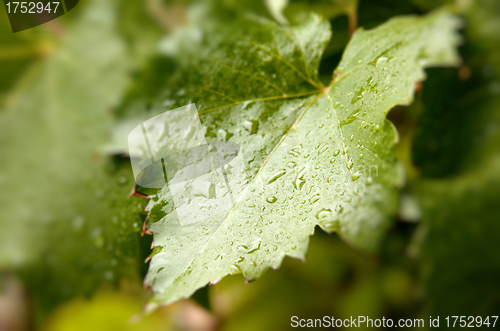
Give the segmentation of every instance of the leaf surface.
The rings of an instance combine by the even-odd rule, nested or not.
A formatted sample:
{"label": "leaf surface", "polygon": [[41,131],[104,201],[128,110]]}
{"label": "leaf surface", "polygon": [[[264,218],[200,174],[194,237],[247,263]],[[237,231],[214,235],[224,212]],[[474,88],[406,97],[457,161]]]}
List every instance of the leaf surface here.
{"label": "leaf surface", "polygon": [[266,0],[265,3],[270,13],[276,21],[282,24],[288,24],[287,17],[290,17],[293,22],[299,22],[307,17],[307,12],[312,11],[317,13],[328,19],[332,19],[342,14],[349,15],[357,15],[358,0],[317,0],[313,1],[293,0]]}
{"label": "leaf surface", "polygon": [[[390,216],[395,213],[397,185],[401,184],[401,177],[392,147],[397,139],[393,125],[384,118],[388,111],[397,104],[408,104],[412,101],[415,82],[424,80],[424,67],[457,64],[458,58],[455,49],[458,39],[454,31],[460,23],[446,12],[437,12],[425,17],[408,17],[396,18],[371,31],[358,30],[349,44],[329,86],[325,87],[318,81],[317,70],[322,52],[330,37],[328,23],[314,15],[301,26],[284,28],[261,18],[252,17],[240,18],[237,24],[229,18],[221,26],[206,19],[198,31],[201,37],[187,47],[172,47],[183,57],[177,64],[186,66],[173,81],[180,89],[167,91],[155,105],[157,111],[192,102],[196,103],[207,141],[231,141],[241,146],[242,161],[232,165],[230,185],[238,185],[233,208],[204,220],[202,211],[193,210],[191,222],[186,225],[177,215],[178,208],[168,186],[164,187],[151,205],[149,226],[154,235],[155,247],[146,282],[154,291],[154,303],[166,304],[190,295],[198,288],[229,274],[242,273],[249,281],[257,278],[269,267],[278,268],[285,255],[301,259],[305,256],[309,238],[317,224],[326,231],[335,231],[352,245],[368,252],[373,252],[390,224]],[[182,197],[187,205],[191,201],[187,195]],[[221,173],[213,172],[214,182]]]}
{"label": "leaf surface", "polygon": [[141,218],[146,202],[139,198],[127,198],[133,179],[128,161],[109,160],[98,153],[99,146],[106,140],[106,131],[112,122],[111,110],[121,98],[128,84],[129,75],[146,52],[145,41],[141,39],[142,55],[130,56],[129,45],[119,28],[116,1],[94,1],[82,7],[80,16],[70,25],[52,54],[42,60],[29,72],[12,95],[11,102],[5,105],[0,117],[0,151],[3,161],[0,166],[0,267],[14,270],[19,273],[41,311],[46,311],[61,301],[75,295],[88,295],[103,282],[113,282],[125,275],[137,278],[137,258],[141,249],[137,238],[141,228]]}

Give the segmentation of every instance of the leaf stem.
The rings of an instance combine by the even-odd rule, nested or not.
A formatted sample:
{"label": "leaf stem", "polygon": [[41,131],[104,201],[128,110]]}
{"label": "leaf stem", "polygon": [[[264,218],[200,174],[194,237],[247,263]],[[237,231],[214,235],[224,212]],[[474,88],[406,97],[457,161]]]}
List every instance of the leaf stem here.
{"label": "leaf stem", "polygon": [[348,22],[349,38],[350,40],[357,27],[358,23],[357,6],[350,6],[346,11],[347,16],[348,18]]}

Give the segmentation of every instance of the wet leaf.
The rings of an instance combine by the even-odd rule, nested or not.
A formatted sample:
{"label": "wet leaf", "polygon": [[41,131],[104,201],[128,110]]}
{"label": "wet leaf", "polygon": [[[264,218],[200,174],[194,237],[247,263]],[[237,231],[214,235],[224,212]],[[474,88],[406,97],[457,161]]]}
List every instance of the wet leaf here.
{"label": "wet leaf", "polygon": [[[398,134],[384,116],[393,106],[412,102],[415,83],[424,79],[424,67],[458,64],[455,48],[458,38],[455,33],[460,21],[441,10],[425,17],[398,17],[371,31],[357,30],[349,44],[329,86],[324,86],[318,81],[317,70],[322,51],[330,38],[329,23],[313,15],[303,25],[287,28],[255,16],[234,19],[227,15],[215,22],[209,16],[196,18],[198,25],[182,38],[167,40],[168,55],[176,59],[179,70],[164,93],[151,107],[156,113],[192,102],[196,103],[207,141],[231,141],[241,146],[241,155],[232,168],[228,183],[233,188],[230,208],[214,214],[191,199],[188,191],[179,195],[165,186],[151,205],[149,228],[154,234],[155,247],[146,281],[155,293],[151,308],[158,304],[166,304],[191,295],[196,289],[227,275],[241,273],[249,280],[257,278],[269,267],[278,268],[285,255],[301,259],[305,256],[309,238],[317,224],[327,231],[335,231],[350,244],[364,251],[373,253],[390,224],[390,218],[396,211],[396,191],[402,180],[393,149]],[[216,209],[229,201],[229,194],[222,191],[222,183],[211,208]],[[177,215],[183,204],[190,207],[190,217],[186,219]],[[221,172],[214,171],[207,180],[221,183]]]}
{"label": "wet leaf", "polygon": [[[58,303],[75,295],[87,295],[104,282],[115,282],[123,275],[137,277],[137,262],[141,249],[138,239],[146,201],[139,198],[127,198],[128,193],[133,184],[133,178],[128,160],[109,160],[99,154],[99,147],[106,139],[106,132],[112,121],[111,109],[120,99],[128,84],[130,71],[137,67],[142,58],[137,53],[132,59],[128,47],[132,47],[124,37],[118,26],[119,21],[114,1],[95,1],[82,6],[79,10],[80,16],[71,23],[50,56],[41,60],[27,74],[12,95],[11,101],[2,111],[0,122],[0,150],[3,161],[0,166],[0,268],[13,269],[20,274],[41,315]],[[146,43],[143,39],[141,44],[144,48]]]}

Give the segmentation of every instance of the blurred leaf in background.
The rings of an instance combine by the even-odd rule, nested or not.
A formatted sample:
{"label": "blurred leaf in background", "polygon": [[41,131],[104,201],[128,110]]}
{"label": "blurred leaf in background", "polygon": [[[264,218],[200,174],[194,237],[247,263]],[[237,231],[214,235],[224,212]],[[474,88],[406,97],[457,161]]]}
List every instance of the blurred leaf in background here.
{"label": "blurred leaf in background", "polygon": [[423,263],[422,270],[429,298],[427,310],[435,315],[460,314],[485,316],[498,313],[500,306],[500,288],[498,282],[500,271],[500,258],[497,251],[500,234],[500,206],[498,202],[500,198],[500,69],[500,4],[496,1],[485,0],[471,3],[460,8],[468,22],[464,32],[467,41],[462,51],[465,59],[464,66],[458,70],[433,70],[422,91],[424,109],[419,128],[415,136],[414,150],[415,164],[421,168],[422,180],[412,184],[423,209],[422,224],[415,236],[415,252],[419,251]]}
{"label": "blurred leaf in background", "polygon": [[[141,17],[140,10],[121,12],[114,1],[92,1],[83,3],[74,19],[58,36],[53,37],[54,51],[46,57],[40,59],[19,79],[23,82],[12,93],[12,99],[4,105],[0,120],[1,157],[8,161],[1,164],[0,227],[1,244],[0,266],[18,268],[38,307],[44,310],[76,294],[90,294],[102,281],[112,282],[124,275],[137,277],[138,263],[142,263],[140,239],[138,235],[142,225],[145,200],[136,198],[127,198],[133,180],[128,162],[99,155],[99,148],[107,138],[106,134],[112,122],[112,107],[117,104],[131,80],[131,74],[155,48],[159,32],[147,23],[141,26],[146,37],[140,39],[140,30],[125,31],[126,21],[137,22]],[[141,9],[140,2],[129,2],[127,6],[134,6]],[[24,36],[24,32],[15,35]]]}

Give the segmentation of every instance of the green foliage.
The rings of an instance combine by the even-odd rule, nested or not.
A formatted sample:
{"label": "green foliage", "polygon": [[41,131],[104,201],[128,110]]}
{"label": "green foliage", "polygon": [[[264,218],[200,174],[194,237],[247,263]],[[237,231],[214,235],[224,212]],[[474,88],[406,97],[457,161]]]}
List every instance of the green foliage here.
{"label": "green foliage", "polygon": [[[497,284],[500,271],[500,260],[494,248],[498,242],[500,230],[498,219],[500,194],[498,189],[500,178],[498,171],[500,164],[500,101],[498,85],[500,77],[500,57],[498,52],[499,38],[496,32],[500,7],[493,1],[483,1],[481,7],[470,7],[464,12],[469,24],[464,32],[470,41],[464,48],[466,70],[472,74],[469,79],[460,79],[455,70],[431,72],[429,82],[422,91],[422,98],[426,106],[421,118],[422,123],[415,137],[415,163],[421,167],[422,177],[418,182],[413,183],[412,188],[423,209],[422,223],[415,238],[414,247],[427,271],[425,282],[430,299],[428,308],[435,314],[463,314],[486,315],[495,313],[500,308],[500,295]],[[471,302],[478,303],[472,307]]]}
{"label": "green foliage", "polygon": [[[500,87],[499,10],[496,1],[353,1],[347,0],[233,1],[120,1],[88,0],[62,19],[20,34],[0,34],[0,258],[1,280],[15,272],[28,292],[38,317],[51,314],[46,330],[107,327],[124,329],[125,319],[149,299],[149,309],[191,296],[209,310],[221,329],[284,328],[293,314],[315,319],[323,316],[418,317],[429,315],[490,315],[498,311],[500,261],[496,253],[500,230],[498,220]],[[168,186],[158,191],[137,187],[140,192],[155,196],[151,200],[128,195],[135,184],[126,150],[130,124],[190,103],[196,103],[207,141],[230,141],[241,146],[241,159],[229,172],[236,202],[231,210],[187,226],[178,219]],[[132,326],[154,328],[189,320],[182,308],[192,303],[181,300]],[[464,25],[463,67],[456,50],[460,42],[457,30]],[[65,301],[91,294],[104,286],[106,290],[91,301]],[[277,270],[246,286],[238,274],[253,281],[270,267]],[[154,236],[141,236],[143,223]],[[1,16],[0,28],[8,28],[5,16]],[[143,280],[153,293],[140,289]],[[445,3],[451,6],[426,14]],[[113,295],[109,283],[121,290]],[[414,225],[400,220],[422,221]],[[464,23],[450,12],[463,16]]]}
{"label": "green foliage", "polygon": [[0,124],[1,157],[9,162],[1,163],[0,228],[0,267],[17,267],[34,296],[47,309],[60,301],[76,295],[89,294],[104,281],[117,281],[123,275],[136,275],[137,265],[136,259],[142,251],[136,234],[141,228],[146,201],[138,198],[126,198],[133,180],[128,162],[108,159],[97,152],[106,139],[106,131],[113,121],[109,109],[118,102],[127,85],[129,71],[137,66],[138,57],[130,58],[126,42],[119,34],[113,3],[97,1],[89,5],[61,41],[55,53],[39,62],[34,70],[28,73],[32,79],[15,91],[17,98],[3,109]]}
{"label": "green foliage", "polygon": [[312,11],[317,13],[328,19],[330,19],[343,14],[349,16],[356,15],[357,8],[358,4],[358,0],[294,0],[290,1],[286,0],[265,0],[266,4],[273,17],[281,24],[288,24],[288,20],[287,17],[291,17],[292,22],[296,23],[307,20],[308,13]]}
{"label": "green foliage", "polygon": [[[305,256],[309,237],[317,224],[327,231],[336,231],[351,245],[373,253],[389,225],[396,208],[396,187],[401,181],[392,147],[396,140],[395,131],[384,115],[395,105],[411,103],[415,82],[424,79],[422,68],[439,65],[455,65],[458,60],[455,50],[457,20],[443,12],[437,12],[424,18],[398,18],[372,31],[357,31],[349,44],[329,86],[323,87],[317,76],[317,69],[321,53],[330,36],[326,22],[313,15],[304,25],[285,28],[263,19],[251,17],[241,17],[201,28],[205,38],[202,46],[181,54],[190,60],[185,71],[179,73],[179,80],[170,84],[179,88],[165,98],[178,105],[191,101],[197,104],[202,122],[211,140],[230,140],[241,146],[244,162],[230,170],[237,180],[248,183],[246,195],[228,212],[188,226],[182,224],[175,214],[172,197],[167,187],[160,191],[152,207],[153,221],[149,228],[154,234],[155,249],[146,282],[152,287],[157,303],[168,303],[190,295],[198,288],[229,274],[242,273],[249,281],[257,278],[269,267],[278,268],[285,255],[301,259]],[[211,21],[198,18],[197,22]]]}

